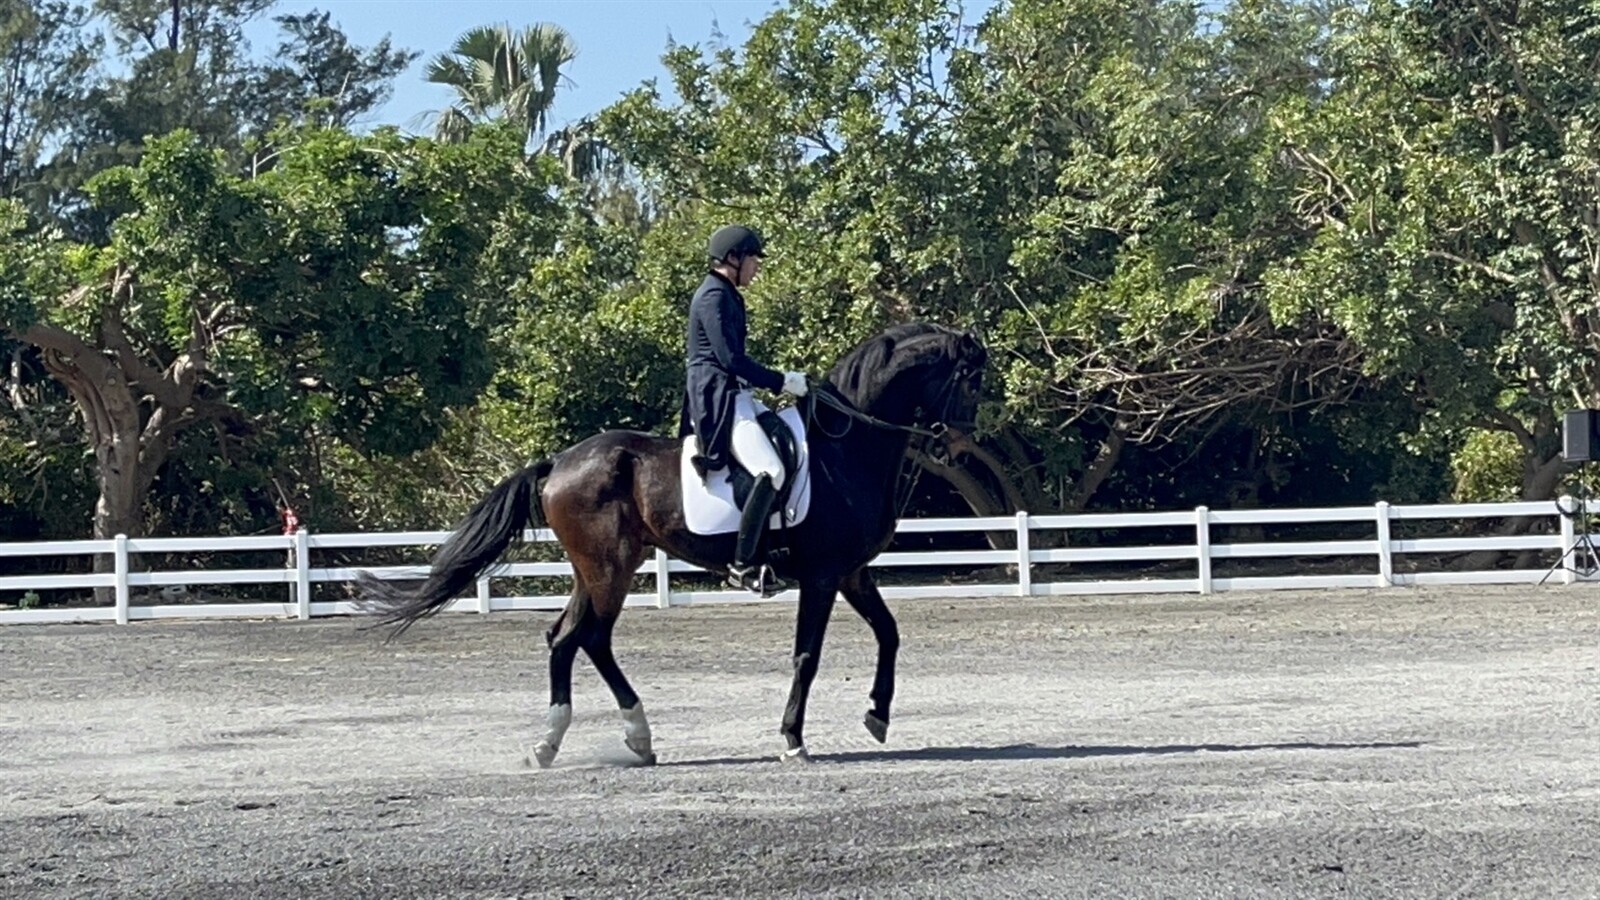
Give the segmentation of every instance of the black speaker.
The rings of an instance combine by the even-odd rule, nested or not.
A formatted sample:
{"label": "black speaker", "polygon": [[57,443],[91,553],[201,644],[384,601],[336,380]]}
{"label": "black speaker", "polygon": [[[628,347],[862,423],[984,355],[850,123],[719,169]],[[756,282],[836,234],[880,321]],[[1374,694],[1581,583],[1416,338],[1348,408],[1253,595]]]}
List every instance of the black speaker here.
{"label": "black speaker", "polygon": [[1562,455],[1565,460],[1571,462],[1586,462],[1600,458],[1600,410],[1584,409],[1567,411],[1564,415]]}

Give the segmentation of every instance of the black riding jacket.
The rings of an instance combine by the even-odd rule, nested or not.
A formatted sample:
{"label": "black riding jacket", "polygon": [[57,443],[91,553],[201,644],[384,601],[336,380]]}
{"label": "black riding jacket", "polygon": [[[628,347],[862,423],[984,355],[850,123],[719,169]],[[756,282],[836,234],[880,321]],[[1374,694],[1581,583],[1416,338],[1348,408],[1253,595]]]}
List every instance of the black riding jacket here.
{"label": "black riding jacket", "polygon": [[700,461],[707,471],[728,465],[736,392],[748,385],[775,391],[783,389],[783,375],[756,362],[746,355],[747,320],[744,299],[735,286],[714,271],[701,283],[690,304],[687,331],[687,384],[679,430],[680,437],[695,433],[701,443]]}

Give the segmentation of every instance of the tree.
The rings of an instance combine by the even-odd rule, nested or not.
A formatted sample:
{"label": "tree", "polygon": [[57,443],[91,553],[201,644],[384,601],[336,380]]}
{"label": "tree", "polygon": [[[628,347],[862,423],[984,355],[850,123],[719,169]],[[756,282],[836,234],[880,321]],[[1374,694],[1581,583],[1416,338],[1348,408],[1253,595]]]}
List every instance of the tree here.
{"label": "tree", "polygon": [[84,99],[86,77],[96,61],[100,49],[98,39],[87,31],[89,13],[84,7],[57,0],[0,0],[0,103],[0,198],[17,196],[35,183],[39,161],[61,134]]}
{"label": "tree", "polygon": [[[88,26],[91,13],[85,7],[55,0],[0,0],[0,169],[0,203],[12,198],[17,204],[5,206],[3,234],[14,236],[29,232],[25,210],[38,215],[48,209],[50,192],[42,182],[41,163],[71,128],[92,83],[92,72],[103,42]],[[0,337],[0,380],[4,389],[0,408],[0,531],[20,538],[81,533],[89,505],[81,501],[84,489],[92,490],[92,479],[84,477],[81,444],[75,438],[70,397],[44,373],[36,354],[27,347]],[[32,249],[0,266],[0,292],[19,290],[34,269],[48,270],[40,234],[29,235]]]}
{"label": "tree", "polygon": [[82,186],[96,174],[114,166],[137,164],[147,138],[186,129],[209,146],[226,150],[240,169],[255,163],[251,151],[263,152],[260,143],[269,129],[288,122],[344,126],[379,105],[389,92],[393,78],[417,57],[413,52],[393,49],[386,38],[369,51],[354,47],[324,14],[278,17],[284,35],[274,56],[258,61],[244,38],[244,27],[269,9],[275,0],[96,0],[95,9],[121,58],[125,74],[93,79],[84,89],[42,174],[50,193],[47,209],[62,220],[76,239],[104,242],[108,223],[91,215]]}
{"label": "tree", "polygon": [[384,104],[392,93],[392,84],[422,53],[394,48],[387,37],[366,51],[352,45],[342,31],[330,22],[330,13],[314,12],[274,17],[284,34],[276,49],[248,82],[249,94],[244,111],[257,134],[286,123],[348,128],[360,117]]}
{"label": "tree", "polygon": [[921,316],[981,327],[996,353],[995,393],[966,467],[929,466],[983,514],[1085,507],[1116,472],[1127,444],[1169,442],[1191,428],[1200,433],[1343,401],[1361,380],[1356,350],[1316,317],[1273,315],[1261,275],[1311,240],[1289,204],[1295,174],[1262,137],[1274,106],[1315,97],[1323,73],[1315,63],[1326,29],[1313,11],[1284,2],[1244,3],[1216,24],[1185,3],[1138,0],[1020,0],[997,6],[972,30],[959,4],[935,0],[798,0],[763,20],[741,50],[675,47],[665,57],[677,103],[649,84],[602,114],[604,133],[682,234],[703,233],[729,217],[752,221],[768,231],[776,248],[767,273],[751,292],[759,338],[783,364],[819,370],[847,346],[890,321]]}
{"label": "tree", "polygon": [[1467,4],[1374,3],[1368,15],[1346,19],[1329,60],[1338,77],[1328,101],[1315,107],[1285,108],[1275,124],[1283,150],[1302,173],[1295,202],[1305,225],[1317,229],[1315,245],[1279,266],[1270,279],[1276,306],[1335,321],[1361,345],[1371,373],[1398,383],[1428,411],[1414,442],[1461,449],[1459,463],[1496,471],[1497,443],[1473,432],[1504,432],[1520,447],[1519,483],[1508,486],[1525,499],[1545,499],[1557,492],[1564,469],[1556,427],[1562,408],[1600,405],[1600,211],[1600,86],[1592,66],[1600,54],[1600,9],[1576,0]]}
{"label": "tree", "polygon": [[[336,449],[324,458],[331,481],[348,489],[342,501],[362,527],[435,528],[457,519],[509,469],[557,451],[598,431],[620,427],[674,434],[682,391],[682,298],[655,293],[646,253],[667,236],[653,233],[642,238],[628,225],[598,222],[587,207],[585,186],[565,181],[556,251],[532,263],[527,281],[516,285],[504,304],[513,313],[490,337],[498,363],[496,374],[475,407],[455,413],[437,443],[408,457],[370,460]],[[696,279],[692,267],[682,277]]]}
{"label": "tree", "polygon": [[728,48],[671,47],[664,58],[679,102],[668,106],[654,84],[644,86],[601,115],[601,132],[645,184],[660,216],[655,230],[674,238],[656,245],[664,255],[647,269],[679,278],[676,284],[651,281],[650,292],[665,296],[684,291],[701,265],[699,249],[715,226],[736,219],[756,225],[767,235],[772,257],[762,279],[749,292],[755,341],[774,364],[821,372],[852,345],[890,322],[914,316],[934,316],[953,323],[982,324],[986,317],[983,299],[974,288],[993,259],[993,248],[961,240],[982,214],[964,203],[971,168],[950,137],[955,109],[943,73],[971,37],[961,30],[959,10],[937,0],[896,0],[876,4],[797,2],[773,13],[757,26],[740,53]]}
{"label": "tree", "polygon": [[99,490],[94,535],[143,534],[143,502],[181,432],[207,421],[261,422],[309,433],[334,433],[361,454],[405,454],[426,445],[439,433],[447,410],[471,404],[494,372],[487,336],[505,314],[504,299],[550,244],[553,163],[526,163],[518,134],[487,128],[462,145],[445,146],[384,131],[365,139],[322,129],[276,135],[283,149],[275,168],[253,177],[232,174],[222,155],[183,130],[151,142],[139,165],[105,172],[87,186],[95,208],[113,217],[112,241],[103,248],[71,244],[27,227],[13,207],[0,260],[13,273],[0,303],[0,330],[39,349],[52,376],[71,391],[95,454]]}
{"label": "tree", "polygon": [[509,25],[475,27],[458,38],[451,52],[437,56],[428,67],[427,80],[453,89],[457,102],[436,114],[435,133],[440,140],[461,140],[479,123],[502,119],[521,129],[530,140],[545,134],[556,91],[566,77],[562,69],[576,57],[576,47],[569,33],[552,23],[537,23],[515,33]]}

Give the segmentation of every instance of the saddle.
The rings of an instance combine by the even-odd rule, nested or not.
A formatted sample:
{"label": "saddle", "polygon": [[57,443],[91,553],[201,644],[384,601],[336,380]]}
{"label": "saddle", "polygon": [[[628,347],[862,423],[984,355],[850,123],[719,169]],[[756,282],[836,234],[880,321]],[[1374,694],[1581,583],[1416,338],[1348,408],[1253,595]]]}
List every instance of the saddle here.
{"label": "saddle", "polygon": [[[690,434],[683,439],[682,461],[683,501],[686,524],[691,532],[704,536],[738,532],[740,514],[755,483],[755,477],[730,454],[727,468],[706,470],[699,458],[697,439]],[[756,420],[776,451],[785,473],[784,485],[777,492],[766,530],[785,529],[801,522],[808,511],[810,497],[809,456],[805,442],[805,431],[800,412],[791,406],[778,413],[763,407],[757,411]]]}
{"label": "saddle", "polygon": [[[796,482],[795,473],[799,464],[799,449],[794,435],[776,413],[767,408],[758,413],[756,420],[763,430],[778,456],[785,475],[783,486],[775,493],[774,510],[783,511]],[[757,478],[729,453],[731,483],[735,503],[742,511]]]}

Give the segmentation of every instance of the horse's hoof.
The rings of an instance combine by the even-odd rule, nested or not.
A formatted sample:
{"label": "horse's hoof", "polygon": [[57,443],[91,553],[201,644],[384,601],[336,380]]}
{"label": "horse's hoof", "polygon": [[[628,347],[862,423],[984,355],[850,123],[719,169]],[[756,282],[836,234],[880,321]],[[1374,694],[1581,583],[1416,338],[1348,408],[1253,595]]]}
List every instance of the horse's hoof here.
{"label": "horse's hoof", "polygon": [[873,712],[869,711],[864,718],[864,725],[875,740],[881,744],[886,742],[886,738],[889,725],[887,721],[877,717]]}
{"label": "horse's hoof", "polygon": [[558,752],[558,748],[552,745],[547,741],[540,741],[536,746],[534,750],[534,756],[540,769],[546,769],[551,766]]}
{"label": "horse's hoof", "polygon": [[648,739],[643,741],[636,741],[626,738],[624,742],[628,748],[638,759],[643,766],[652,766],[656,764],[656,755],[653,751],[651,743]]}
{"label": "horse's hoof", "polygon": [[785,763],[804,764],[808,764],[813,761],[807,749],[803,745],[784,751],[780,756],[780,762]]}

